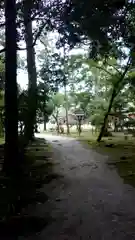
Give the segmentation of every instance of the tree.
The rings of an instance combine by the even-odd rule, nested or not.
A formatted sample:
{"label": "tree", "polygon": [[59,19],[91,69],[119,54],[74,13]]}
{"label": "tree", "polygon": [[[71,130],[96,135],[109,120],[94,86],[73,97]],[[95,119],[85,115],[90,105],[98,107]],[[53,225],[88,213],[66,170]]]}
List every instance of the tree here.
{"label": "tree", "polygon": [[4,169],[8,175],[9,174],[15,172],[19,164],[18,153],[18,114],[17,93],[17,81],[16,77],[17,63],[17,53],[16,55],[17,47],[17,41],[16,20],[16,1],[14,0],[6,0],[5,5],[5,9],[6,31],[6,43],[5,64],[5,150],[4,165]]}
{"label": "tree", "polygon": [[20,91],[18,95],[18,123],[20,130],[20,135],[23,136],[24,136],[25,132],[25,127],[27,124],[27,118],[28,106],[27,102],[28,104],[28,91],[26,90],[22,90],[24,91]]}
{"label": "tree", "polygon": [[49,120],[49,116],[52,114],[53,108],[53,107],[50,101],[51,96],[49,94],[49,90],[47,86],[44,82],[40,82],[38,85],[38,99],[37,116],[37,120],[39,123],[43,122],[44,124],[44,131],[46,131],[46,124]]}
{"label": "tree", "polygon": [[51,46],[49,45],[49,41],[48,36],[42,34],[42,36],[40,39],[41,42],[44,48],[40,52],[38,56],[38,58],[40,62],[39,81],[38,88],[38,104],[39,106],[38,113],[40,113],[40,118],[43,113],[44,123],[44,130],[46,130],[46,124],[49,119],[49,115],[52,113],[53,107],[52,109],[52,104],[50,104],[51,95],[56,94],[59,89],[62,85],[63,81],[62,74],[62,72],[60,68],[59,59],[60,57],[58,53],[55,53],[55,52]]}
{"label": "tree", "polygon": [[63,105],[64,99],[64,95],[60,93],[58,93],[54,95],[53,94],[52,99],[53,109],[52,116],[54,119],[57,125],[57,130],[59,134],[60,128],[60,120],[59,122],[60,118],[59,120],[60,109]]}
{"label": "tree", "polygon": [[[45,87],[48,88],[48,89],[50,93],[53,92],[53,93],[58,91],[59,89],[63,84],[63,74],[61,68],[61,66],[59,60],[59,54],[55,53],[51,53],[47,52],[46,55],[46,59],[44,56],[44,52],[43,51],[40,55],[40,60],[44,57],[44,59],[42,63],[41,64],[39,73],[40,81],[46,85]],[[42,58],[41,56],[42,54]]]}
{"label": "tree", "polygon": [[[112,112],[114,115],[115,116],[119,116],[119,119],[122,118],[123,115],[125,111],[129,111],[130,107],[128,103],[129,103],[130,99],[129,101],[129,89],[122,89],[116,97],[115,97],[112,108]],[[119,127],[121,127],[121,131],[122,130],[122,126],[121,121],[117,122],[117,118],[114,122],[114,131],[117,132]]]}
{"label": "tree", "polygon": [[70,99],[72,102],[72,107],[74,110],[74,111],[78,109],[79,110],[84,114],[85,118],[89,117],[89,104],[90,104],[92,99],[92,95],[87,91],[83,91],[81,92],[71,92],[70,94],[71,98]]}
{"label": "tree", "polygon": [[109,52],[114,54],[116,57],[120,53],[121,55],[121,50],[120,46],[122,47],[123,43],[130,47],[134,45],[134,10],[134,4],[132,1],[116,0],[111,1],[107,0],[99,1],[101,0],[93,1],[89,1],[85,0],[81,1],[76,1],[68,0],[63,3],[63,9],[56,18],[56,25],[61,35],[61,44],[68,42],[72,46],[76,45],[76,44],[81,42],[86,43],[90,43],[90,48],[91,56],[96,56],[99,52],[105,55]]}
{"label": "tree", "polygon": [[68,101],[67,90],[68,80],[67,76],[68,72],[68,64],[67,60],[68,62],[67,55],[66,46],[64,46],[63,51],[63,59],[61,59],[63,63],[62,66],[63,64],[63,84],[64,88],[65,104],[66,119],[67,133],[68,135],[70,132],[69,126],[68,115]]}
{"label": "tree", "polygon": [[[104,76],[107,76],[107,78],[104,83],[105,83],[106,86],[110,84],[107,83],[111,83],[109,88],[108,90],[106,89],[105,88],[106,93],[108,92],[111,97],[112,98],[108,99],[109,103],[105,115],[101,131],[97,140],[98,141],[100,141],[103,135],[106,134],[107,128],[106,130],[108,116],[112,108],[115,97],[119,94],[120,90],[124,87],[125,83],[125,78],[127,75],[131,66],[131,59],[130,56],[125,67],[123,64],[123,66],[114,59],[107,59],[109,60],[105,62],[103,61],[93,62],[95,61],[87,60],[86,62],[90,67],[90,68],[92,72],[94,67],[95,68],[101,70],[101,74],[100,78],[102,79],[102,83],[104,80],[103,75],[104,73]],[[100,90],[98,90],[98,95],[102,93],[103,89],[103,84],[102,87],[100,85]],[[95,91],[96,95],[97,95],[97,90]],[[95,72],[95,77],[97,73],[98,72]],[[106,98],[107,96],[108,95],[104,96]],[[109,89],[109,92],[108,91]]]}
{"label": "tree", "polygon": [[[28,1],[24,0],[25,1],[21,1],[17,2],[16,7],[18,15],[17,16],[17,25],[15,25],[21,28],[19,29],[18,30],[18,39],[25,39],[26,43],[27,57],[28,76],[29,80],[28,95],[29,95],[28,100],[28,109],[27,120],[27,124],[25,127],[25,135],[27,139],[32,139],[32,138],[34,131],[34,125],[36,121],[37,98],[37,78],[36,74],[35,55],[34,46],[42,31],[48,24],[49,27],[49,23],[47,23],[48,19],[44,20],[43,15],[50,7],[42,1],[31,1],[33,0]],[[38,27],[36,28],[34,34],[33,32],[32,25],[32,21],[36,19],[37,22],[38,20]],[[21,48],[17,46],[17,49],[21,50]],[[24,25],[21,24],[23,23]]]}
{"label": "tree", "polygon": [[31,0],[30,1],[24,0],[24,6],[23,4],[24,10],[23,8],[24,19],[25,33],[25,37],[27,53],[27,61],[28,77],[29,81],[28,86],[28,108],[27,119],[27,123],[25,126],[25,133],[26,139],[30,140],[33,138],[34,132],[34,126],[36,122],[36,118],[37,102],[37,77],[35,59],[35,52],[33,42],[32,22],[31,20],[33,4],[33,1]]}
{"label": "tree", "polygon": [[126,75],[127,75],[127,73],[129,70],[131,65],[130,60],[130,56],[127,64],[124,68],[124,69],[121,73],[116,76],[116,81],[114,83],[112,90],[111,96],[108,107],[107,111],[105,115],[103,124],[99,135],[97,141],[99,142],[102,138],[102,137],[104,134],[105,129],[107,122],[108,116],[111,110],[113,103],[114,100],[116,96],[117,96],[124,84],[124,80]]}
{"label": "tree", "polygon": [[[41,67],[40,73],[40,77],[44,80],[44,85],[46,82],[46,88],[48,85],[48,89],[53,92],[56,91],[56,92],[58,91],[60,87],[64,87],[64,92],[65,96],[64,101],[65,104],[64,105],[66,113],[66,120],[67,130],[67,134],[69,134],[68,114],[68,108],[67,89],[68,80],[67,75],[67,58],[65,50],[65,48],[64,47],[63,56],[60,55],[60,53],[52,52],[51,49],[52,48],[48,49],[47,44],[48,40],[46,36],[43,38],[42,36],[41,42],[44,46],[45,47],[44,52],[45,50],[46,55],[44,59],[43,63]],[[40,59],[42,59],[42,55],[44,56],[43,52],[41,55],[40,53]]]}

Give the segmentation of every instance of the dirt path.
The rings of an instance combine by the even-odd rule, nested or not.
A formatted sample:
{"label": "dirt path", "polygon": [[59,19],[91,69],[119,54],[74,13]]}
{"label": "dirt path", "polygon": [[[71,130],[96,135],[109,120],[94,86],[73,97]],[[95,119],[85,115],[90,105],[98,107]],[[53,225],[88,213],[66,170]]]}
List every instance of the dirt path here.
{"label": "dirt path", "polygon": [[86,148],[76,141],[76,140],[64,137],[47,136],[41,135],[53,144],[54,158],[57,164],[56,169],[57,172],[63,174],[64,178],[58,181],[57,187],[56,187],[56,182],[52,184],[50,193],[50,205],[52,209],[51,214],[54,220],[37,236],[30,239],[46,240],[85,240],[89,239],[96,240],[108,240],[135,239],[135,189],[128,185],[125,185],[114,169],[110,169],[106,163],[107,158],[97,153],[93,150]]}

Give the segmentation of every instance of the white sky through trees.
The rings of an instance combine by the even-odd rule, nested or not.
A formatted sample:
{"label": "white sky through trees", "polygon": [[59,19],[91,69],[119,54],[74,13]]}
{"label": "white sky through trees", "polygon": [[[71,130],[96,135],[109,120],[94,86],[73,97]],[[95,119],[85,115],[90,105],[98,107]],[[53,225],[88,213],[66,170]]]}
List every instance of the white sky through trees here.
{"label": "white sky through trees", "polygon": [[[28,78],[27,69],[20,69],[20,68],[18,69],[17,80],[20,85],[22,89],[26,89],[27,87],[28,82]],[[55,45],[58,38],[58,34],[55,32],[47,34],[49,36],[47,36],[49,44],[53,50],[61,55],[63,55],[63,50],[62,48],[58,50]],[[88,47],[86,46],[85,46],[81,48],[75,48],[70,51],[69,50],[69,55],[82,54],[83,54],[87,51]],[[36,57],[40,52],[40,51],[44,49],[43,43],[42,45],[39,40],[38,42],[37,40],[37,45],[35,47]],[[26,58],[26,52],[25,50],[23,51],[18,51],[18,54],[21,60],[22,58],[24,61],[25,66],[27,65]],[[37,72],[38,72],[39,66],[39,62],[37,58],[36,59]],[[25,47],[25,45],[23,42],[21,47]]]}

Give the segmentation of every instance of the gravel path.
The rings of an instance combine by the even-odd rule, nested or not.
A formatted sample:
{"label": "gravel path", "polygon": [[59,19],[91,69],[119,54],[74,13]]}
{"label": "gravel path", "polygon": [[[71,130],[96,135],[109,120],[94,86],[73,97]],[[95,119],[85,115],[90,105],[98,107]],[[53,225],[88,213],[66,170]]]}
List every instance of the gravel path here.
{"label": "gravel path", "polygon": [[71,138],[46,135],[40,135],[40,137],[45,137],[53,145],[54,159],[56,162],[56,171],[64,176],[61,180],[57,180],[58,183],[56,188],[56,181],[51,185],[50,195],[50,205],[52,210],[51,214],[54,220],[38,235],[30,239],[37,240],[83,240],[91,239],[94,240],[108,240],[135,239],[135,189],[128,185],[125,185],[114,169],[110,169],[106,163],[107,157],[100,155],[93,150],[83,146],[77,141]]}

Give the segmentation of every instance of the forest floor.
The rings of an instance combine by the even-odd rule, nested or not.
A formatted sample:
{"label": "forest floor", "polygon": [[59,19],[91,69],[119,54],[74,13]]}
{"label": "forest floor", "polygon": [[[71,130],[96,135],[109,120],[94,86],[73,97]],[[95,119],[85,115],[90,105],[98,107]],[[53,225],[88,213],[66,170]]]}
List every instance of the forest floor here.
{"label": "forest floor", "polygon": [[[135,189],[130,185],[126,184],[121,177],[117,173],[115,165],[107,164],[112,161],[109,156],[101,153],[92,148],[89,148],[89,144],[84,144],[73,138],[40,134],[40,137],[47,139],[52,144],[53,159],[55,166],[55,172],[63,176],[63,177],[52,182],[44,187],[44,189],[49,197],[49,201],[41,206],[40,213],[51,212],[52,221],[38,234],[34,236],[26,238],[25,239],[40,240],[46,239],[49,240],[69,240],[67,239],[76,240],[85,240],[89,239],[98,240],[102,239],[107,240],[135,239],[135,210],[134,206],[135,194]],[[19,240],[24,239],[20,237]]]}
{"label": "forest floor", "polygon": [[[50,220],[50,215],[40,211],[42,204],[44,205],[48,198],[46,191],[42,190],[43,186],[49,183],[54,179],[58,178],[58,175],[53,172],[52,155],[51,148],[49,144],[44,139],[36,138],[32,143],[31,141],[26,149],[24,157],[23,155],[22,170],[17,177],[8,177],[0,170],[0,239],[5,240],[16,239],[20,236],[28,236],[34,234],[38,232],[47,225]],[[4,145],[0,144],[0,162],[1,170],[3,163]]]}

